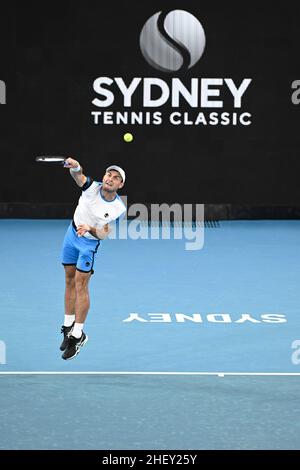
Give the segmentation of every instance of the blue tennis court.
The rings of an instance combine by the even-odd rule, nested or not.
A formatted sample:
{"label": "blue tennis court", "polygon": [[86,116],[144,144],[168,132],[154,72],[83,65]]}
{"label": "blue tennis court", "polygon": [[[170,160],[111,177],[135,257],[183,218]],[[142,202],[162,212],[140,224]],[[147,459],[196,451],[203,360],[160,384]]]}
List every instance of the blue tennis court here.
{"label": "blue tennis court", "polygon": [[228,377],[222,378],[206,376],[81,376],[0,376],[1,398],[1,449],[57,450],[62,449],[70,450],[125,449],[129,450],[150,449],[199,449],[250,450],[299,449],[299,377]]}
{"label": "blue tennis court", "polygon": [[[173,449],[299,449],[299,423],[300,409],[298,397],[300,366],[300,329],[298,289],[300,282],[300,221],[225,221],[204,230],[204,247],[197,251],[184,250],[184,240],[106,240],[99,251],[90,285],[91,307],[85,327],[89,340],[77,357],[70,361],[63,361],[59,350],[61,325],[63,320],[64,273],[59,258],[63,236],[69,224],[69,220],[0,220],[3,268],[1,278],[1,310],[4,314],[0,337],[2,346],[0,408],[2,426],[0,449],[107,449],[142,449],[148,448]],[[63,428],[55,425],[61,414],[74,429],[66,442]],[[68,405],[70,400],[75,404],[76,418]],[[75,423],[80,424],[80,432],[75,430]]]}

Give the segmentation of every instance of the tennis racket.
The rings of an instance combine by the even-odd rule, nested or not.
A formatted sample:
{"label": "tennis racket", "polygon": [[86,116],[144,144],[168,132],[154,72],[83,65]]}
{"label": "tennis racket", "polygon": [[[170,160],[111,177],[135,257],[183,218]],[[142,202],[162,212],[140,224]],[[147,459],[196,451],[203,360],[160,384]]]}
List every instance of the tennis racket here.
{"label": "tennis racket", "polygon": [[35,159],[36,162],[46,164],[59,164],[64,165],[66,158],[62,156],[47,155],[43,155],[41,156],[37,156]]}

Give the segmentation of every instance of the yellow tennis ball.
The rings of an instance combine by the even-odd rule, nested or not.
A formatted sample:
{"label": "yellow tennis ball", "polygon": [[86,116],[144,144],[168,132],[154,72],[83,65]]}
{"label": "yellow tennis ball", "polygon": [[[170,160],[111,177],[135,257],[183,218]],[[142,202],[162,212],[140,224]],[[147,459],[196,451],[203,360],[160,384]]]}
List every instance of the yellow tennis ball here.
{"label": "yellow tennis ball", "polygon": [[133,139],[133,135],[130,133],[125,133],[123,137],[124,141],[127,142],[131,142]]}

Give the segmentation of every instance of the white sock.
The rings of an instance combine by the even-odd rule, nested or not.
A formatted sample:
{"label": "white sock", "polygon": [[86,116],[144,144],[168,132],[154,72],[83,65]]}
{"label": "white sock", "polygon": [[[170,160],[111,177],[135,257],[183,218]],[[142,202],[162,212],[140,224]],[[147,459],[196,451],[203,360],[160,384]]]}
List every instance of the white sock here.
{"label": "white sock", "polygon": [[74,327],[72,331],[72,336],[74,336],[76,338],[80,338],[82,336],[82,332],[84,324],[82,323],[78,323],[76,321]]}
{"label": "white sock", "polygon": [[65,315],[64,324],[65,327],[70,327],[73,323],[75,320],[75,314],[73,315],[67,314],[69,315]]}

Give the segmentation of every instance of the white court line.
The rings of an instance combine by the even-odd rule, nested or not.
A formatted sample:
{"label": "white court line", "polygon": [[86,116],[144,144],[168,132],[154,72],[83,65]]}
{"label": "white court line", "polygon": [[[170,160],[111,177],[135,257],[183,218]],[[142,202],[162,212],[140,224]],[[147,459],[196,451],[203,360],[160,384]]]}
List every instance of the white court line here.
{"label": "white court line", "polygon": [[228,376],[300,376],[300,372],[295,373],[291,372],[220,372],[161,372],[139,371],[79,371],[0,371],[0,375],[157,375],[166,376],[170,375],[185,376],[221,376],[219,377]]}

